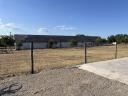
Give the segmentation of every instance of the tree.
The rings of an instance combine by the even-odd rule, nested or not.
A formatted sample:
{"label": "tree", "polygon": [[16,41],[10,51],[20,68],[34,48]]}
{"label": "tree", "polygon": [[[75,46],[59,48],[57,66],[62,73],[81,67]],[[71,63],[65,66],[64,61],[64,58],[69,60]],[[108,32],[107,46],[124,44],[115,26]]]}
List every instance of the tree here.
{"label": "tree", "polygon": [[97,38],[96,41],[97,44],[100,44],[101,42],[101,38]]}
{"label": "tree", "polygon": [[125,36],[124,39],[124,43],[128,43],[128,36]]}
{"label": "tree", "polygon": [[124,34],[118,34],[116,35],[115,36],[116,42],[119,43],[123,43],[124,41]]}
{"label": "tree", "polygon": [[128,43],[128,35],[126,34],[118,34],[116,35],[112,35],[108,37],[108,41],[109,43],[116,42],[119,44],[120,43]]}
{"label": "tree", "polygon": [[7,36],[1,36],[0,41],[0,46],[5,47],[10,46],[14,46],[15,39],[14,41],[13,37]]}
{"label": "tree", "polygon": [[107,43],[107,40],[104,38],[98,38],[97,37],[96,42],[98,45]]}
{"label": "tree", "polygon": [[72,40],[71,39],[70,44],[72,47],[76,47],[78,43],[78,41],[76,40]]}
{"label": "tree", "polygon": [[113,35],[112,35],[107,38],[108,42],[109,43],[116,42],[115,36]]}

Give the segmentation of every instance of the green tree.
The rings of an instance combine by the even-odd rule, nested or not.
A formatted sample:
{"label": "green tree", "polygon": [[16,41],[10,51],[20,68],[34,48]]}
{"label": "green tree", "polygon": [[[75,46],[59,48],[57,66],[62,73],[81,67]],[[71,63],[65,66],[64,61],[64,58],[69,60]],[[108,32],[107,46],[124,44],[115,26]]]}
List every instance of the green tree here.
{"label": "green tree", "polygon": [[115,36],[113,35],[112,35],[107,38],[107,39],[109,43],[116,42]]}
{"label": "green tree", "polygon": [[71,39],[70,44],[72,47],[76,47],[78,43],[78,41],[76,40],[72,40]]}
{"label": "green tree", "polygon": [[124,39],[124,43],[128,43],[128,36],[125,36]]}
{"label": "green tree", "polygon": [[118,34],[116,35],[115,36],[116,42],[119,43],[123,43],[124,41],[124,34]]}
{"label": "green tree", "polygon": [[101,38],[97,38],[96,41],[97,44],[100,44],[101,42]]}
{"label": "green tree", "polygon": [[108,37],[108,42],[110,43],[114,42],[121,43],[127,43],[128,42],[127,38],[128,40],[128,35],[126,34],[118,34],[116,35],[112,35]]}
{"label": "green tree", "polygon": [[5,47],[10,46],[14,46],[15,39],[14,41],[13,37],[7,36],[1,36],[0,41],[0,46]]}
{"label": "green tree", "polygon": [[98,38],[97,37],[96,42],[98,45],[107,43],[108,41],[104,38]]}

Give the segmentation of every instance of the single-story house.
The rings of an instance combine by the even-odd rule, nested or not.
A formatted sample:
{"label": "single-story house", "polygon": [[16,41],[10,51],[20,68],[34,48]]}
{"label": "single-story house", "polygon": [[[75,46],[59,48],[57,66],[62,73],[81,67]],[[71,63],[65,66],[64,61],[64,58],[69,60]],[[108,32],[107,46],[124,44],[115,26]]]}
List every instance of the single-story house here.
{"label": "single-story house", "polygon": [[32,42],[33,42],[34,48],[37,49],[45,48],[49,48],[49,42],[52,41],[57,42],[54,44],[54,48],[66,48],[71,47],[71,40],[73,40],[77,41],[77,47],[81,47],[85,45],[83,44],[86,43],[88,47],[89,46],[94,46],[95,44],[96,39],[100,37],[96,36],[86,36],[82,35],[72,36],[67,36],[51,35],[28,35],[16,34],[15,33],[14,38],[16,42],[16,48],[17,50],[17,46],[19,42],[21,43],[20,46],[21,44],[20,48],[23,49],[30,49],[31,43]]}

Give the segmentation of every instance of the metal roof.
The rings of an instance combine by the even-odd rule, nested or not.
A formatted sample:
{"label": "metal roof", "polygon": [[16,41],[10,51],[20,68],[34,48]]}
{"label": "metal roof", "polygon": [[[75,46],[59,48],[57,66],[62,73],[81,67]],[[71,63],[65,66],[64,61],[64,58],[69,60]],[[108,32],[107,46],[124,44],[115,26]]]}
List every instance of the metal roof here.
{"label": "metal roof", "polygon": [[14,35],[15,41],[24,42],[48,42],[50,40],[59,41],[63,42],[67,42],[73,40],[75,40],[80,42],[84,41],[82,42],[95,42],[96,38],[100,38],[97,36],[83,36],[85,35],[77,36],[68,36],[54,35],[26,35],[20,34],[16,34]]}

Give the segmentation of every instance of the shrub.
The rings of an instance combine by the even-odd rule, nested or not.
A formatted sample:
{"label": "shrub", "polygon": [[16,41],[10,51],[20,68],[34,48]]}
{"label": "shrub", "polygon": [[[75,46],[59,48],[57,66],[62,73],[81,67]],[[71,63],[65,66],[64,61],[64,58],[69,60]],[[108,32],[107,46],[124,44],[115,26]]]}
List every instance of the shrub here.
{"label": "shrub", "polygon": [[71,40],[70,43],[70,44],[72,47],[76,47],[78,43],[79,42],[75,40]]}
{"label": "shrub", "polygon": [[55,45],[58,43],[54,40],[52,39],[48,41],[48,48],[54,48],[54,44]]}

